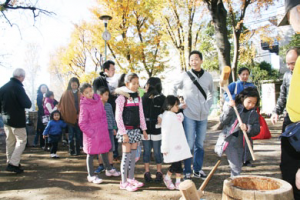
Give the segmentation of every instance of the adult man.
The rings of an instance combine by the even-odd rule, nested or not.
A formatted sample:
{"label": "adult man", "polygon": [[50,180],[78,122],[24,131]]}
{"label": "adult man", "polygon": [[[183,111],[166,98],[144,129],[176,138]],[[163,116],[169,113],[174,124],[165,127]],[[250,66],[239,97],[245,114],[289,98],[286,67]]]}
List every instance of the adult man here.
{"label": "adult man", "polygon": [[[284,74],[282,84],[280,88],[280,94],[275,108],[271,117],[271,121],[273,124],[277,123],[280,114],[282,114],[285,109],[289,90],[290,83],[296,60],[297,60],[298,55],[300,55],[300,49],[296,47],[292,47],[294,48],[289,49],[286,54],[286,64],[289,70]],[[290,122],[289,115],[287,114],[284,119],[282,130],[283,133],[285,129],[285,128]]]}
{"label": "adult man", "polygon": [[[281,139],[281,162],[280,167],[282,174],[282,178],[291,184],[293,188],[294,197],[296,200],[300,199],[300,153],[295,150],[289,142],[287,138],[283,137]],[[290,84],[289,93],[286,106],[287,107],[287,111],[291,120],[289,123],[295,122],[296,121],[300,121],[300,109],[299,105],[300,97],[299,90],[300,84],[299,80],[300,76],[300,63],[299,50],[298,53],[298,57],[295,61],[293,73]],[[285,13],[284,17],[279,24],[279,26],[286,25],[290,24],[296,33],[299,34],[300,32],[300,0],[286,0],[285,5]]]}
{"label": "adult man", "polygon": [[98,89],[102,86],[107,87],[109,90],[110,91],[108,103],[109,103],[112,105],[114,113],[115,111],[115,103],[116,97],[114,94],[114,90],[115,90],[117,86],[117,82],[113,80],[113,79],[115,72],[115,64],[113,61],[109,60],[102,65],[103,71],[104,72],[100,72],[100,76],[94,80],[93,84],[94,92],[96,93]]}
{"label": "adult man", "polygon": [[[186,137],[191,151],[194,148],[193,169],[195,178],[200,178],[205,179],[207,175],[203,172],[202,168],[204,156],[204,146],[203,146],[206,134],[207,126],[207,118],[209,114],[210,107],[212,106],[213,100],[212,96],[213,94],[213,81],[212,76],[201,68],[201,64],[203,63],[202,54],[198,51],[192,51],[189,56],[189,63],[192,69],[186,73],[183,73],[180,79],[176,81],[174,85],[173,92],[176,97],[177,93],[177,89],[182,89],[183,93],[185,104],[182,108],[184,108],[184,126]],[[191,179],[191,170],[192,158],[191,158],[184,161],[184,169],[185,179]],[[199,85],[195,86],[197,82]]]}
{"label": "adult man", "polygon": [[0,88],[0,109],[4,124],[4,128],[6,136],[6,150],[7,160],[8,164],[6,170],[11,171],[17,173],[22,173],[24,169],[21,169],[20,162],[21,156],[25,148],[27,140],[26,129],[25,108],[31,108],[31,102],[24,89],[22,83],[25,78],[25,71],[20,68],[13,71],[13,76],[10,81]]}

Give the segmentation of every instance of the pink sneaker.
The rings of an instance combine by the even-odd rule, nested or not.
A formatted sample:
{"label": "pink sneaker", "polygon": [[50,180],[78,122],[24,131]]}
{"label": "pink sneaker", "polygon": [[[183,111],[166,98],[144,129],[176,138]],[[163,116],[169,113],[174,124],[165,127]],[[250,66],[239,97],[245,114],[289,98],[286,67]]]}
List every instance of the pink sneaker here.
{"label": "pink sneaker", "polygon": [[163,180],[166,186],[169,190],[174,190],[175,188],[174,183],[173,185],[172,180],[167,180],[165,177]]}
{"label": "pink sneaker", "polygon": [[178,190],[179,190],[179,185],[180,187],[181,182],[176,182],[175,185],[175,189]]}
{"label": "pink sneaker", "polygon": [[114,177],[119,176],[122,174],[115,169],[110,169],[112,170],[107,170],[105,171],[105,175],[109,177],[114,176]]}
{"label": "pink sneaker", "polygon": [[127,179],[128,182],[132,185],[136,187],[143,187],[144,185],[144,183],[138,181],[133,178],[134,179]]}
{"label": "pink sneaker", "polygon": [[124,183],[120,182],[120,189],[126,190],[130,192],[134,192],[134,191],[138,190],[138,188],[132,185],[128,182]]}

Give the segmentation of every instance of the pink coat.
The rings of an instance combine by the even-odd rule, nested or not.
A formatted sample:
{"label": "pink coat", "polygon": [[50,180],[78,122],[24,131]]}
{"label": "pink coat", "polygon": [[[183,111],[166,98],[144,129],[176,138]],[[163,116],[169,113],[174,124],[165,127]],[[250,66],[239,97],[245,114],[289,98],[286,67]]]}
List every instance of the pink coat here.
{"label": "pink coat", "polygon": [[90,154],[96,154],[105,153],[109,151],[111,147],[111,144],[109,136],[108,129],[106,114],[102,101],[100,99],[99,95],[94,94],[93,99],[88,99],[81,95],[80,103],[79,126],[83,133],[83,149],[85,153]]}

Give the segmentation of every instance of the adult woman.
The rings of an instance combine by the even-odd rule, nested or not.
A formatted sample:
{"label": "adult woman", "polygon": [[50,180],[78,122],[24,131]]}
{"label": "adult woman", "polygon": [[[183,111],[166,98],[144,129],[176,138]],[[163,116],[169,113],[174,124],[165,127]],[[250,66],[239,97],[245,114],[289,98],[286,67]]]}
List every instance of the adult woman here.
{"label": "adult woman", "polygon": [[[249,69],[245,67],[241,67],[238,71],[239,79],[238,81],[230,83],[228,86],[228,88],[230,92],[234,102],[236,96],[243,90],[248,87],[254,87],[256,86],[252,83],[247,82],[250,74],[250,70]],[[225,104],[234,105],[229,100],[228,94],[225,92],[224,94]]]}
{"label": "adult woman", "polygon": [[40,140],[40,146],[41,148],[45,146],[45,142],[43,138],[43,132],[45,127],[43,123],[42,122],[42,116],[44,116],[44,111],[43,104],[44,94],[50,90],[46,84],[41,84],[38,89],[37,92],[37,99],[38,113],[37,130],[34,140],[33,144],[35,145],[33,146],[37,146],[39,138]]}
{"label": "adult woman", "polygon": [[[82,141],[81,132],[81,131],[78,125],[79,106],[80,104],[80,93],[78,89],[80,85],[78,78],[74,77],[72,77],[69,81],[67,90],[64,92],[60,100],[58,105],[58,109],[61,113],[61,115],[63,119],[68,125],[68,130],[69,136],[68,140],[69,144],[69,154],[72,155],[79,155],[80,153],[80,145]],[[74,145],[74,136],[76,141]]]}

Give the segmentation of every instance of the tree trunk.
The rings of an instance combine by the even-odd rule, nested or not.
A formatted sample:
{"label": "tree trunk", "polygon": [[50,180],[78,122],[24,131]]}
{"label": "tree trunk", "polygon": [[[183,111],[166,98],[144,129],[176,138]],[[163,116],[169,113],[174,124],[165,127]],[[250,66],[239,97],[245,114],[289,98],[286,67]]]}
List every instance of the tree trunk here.
{"label": "tree trunk", "polygon": [[194,17],[195,11],[195,9],[191,8],[189,8],[189,13],[188,28],[188,33],[187,38],[188,36],[187,41],[188,41],[188,45],[187,49],[189,55],[192,50],[192,30]]}
{"label": "tree trunk", "polygon": [[215,33],[216,37],[217,51],[218,49],[219,68],[221,72],[224,66],[230,66],[230,45],[227,34],[227,25],[226,21],[227,17],[227,12],[225,8],[222,0],[204,0],[207,5],[211,15],[214,25]]}
{"label": "tree trunk", "polygon": [[185,53],[184,49],[180,49],[179,52],[180,50],[180,59],[181,67],[181,71],[187,71],[186,59],[185,58]]}
{"label": "tree trunk", "polygon": [[240,34],[235,31],[235,29],[233,29],[233,33],[234,49],[234,55],[232,63],[232,71],[231,76],[232,74],[232,80],[233,82],[237,80],[237,67],[239,55],[240,44],[239,43],[239,38]]}
{"label": "tree trunk", "polygon": [[[230,66],[230,48],[231,50],[230,44],[228,39],[227,20],[227,12],[225,8],[222,0],[204,0],[207,5],[211,15],[214,25],[215,35],[218,53],[219,67],[220,72],[221,72],[223,67],[226,66]],[[223,110],[224,99],[221,91],[222,91],[220,88],[220,107],[221,113]],[[229,80],[229,82],[232,82],[232,78],[230,75]]]}

